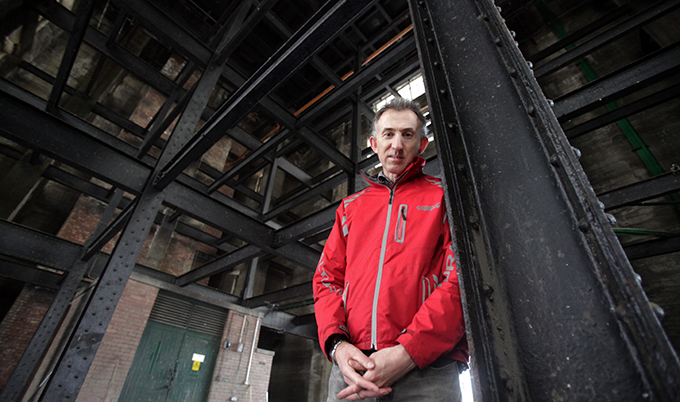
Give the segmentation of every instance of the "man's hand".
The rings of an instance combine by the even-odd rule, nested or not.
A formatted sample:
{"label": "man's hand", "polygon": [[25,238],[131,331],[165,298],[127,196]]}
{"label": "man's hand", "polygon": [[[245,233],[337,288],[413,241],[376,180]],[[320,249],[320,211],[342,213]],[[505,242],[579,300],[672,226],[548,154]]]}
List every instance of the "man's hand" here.
{"label": "man's hand", "polygon": [[368,381],[357,371],[367,371],[375,368],[375,363],[360,350],[348,342],[342,342],[337,347],[334,356],[334,360],[338,365],[348,386],[338,394],[338,399],[343,399],[350,395],[356,394],[363,391],[366,396],[360,399],[368,397],[384,396],[391,392],[391,388],[381,388],[370,381]]}
{"label": "man's hand", "polygon": [[363,377],[363,381],[367,381],[377,387],[382,392],[386,390],[390,390],[389,392],[376,394],[374,389],[367,388],[356,390],[358,389],[350,385],[338,394],[339,399],[347,398],[349,400],[354,401],[366,398],[385,395],[392,391],[390,386],[409,372],[416,367],[416,364],[402,345],[397,345],[393,347],[386,348],[374,353],[370,356],[370,360],[373,364],[373,368],[368,368],[367,364],[363,364],[367,369]]}

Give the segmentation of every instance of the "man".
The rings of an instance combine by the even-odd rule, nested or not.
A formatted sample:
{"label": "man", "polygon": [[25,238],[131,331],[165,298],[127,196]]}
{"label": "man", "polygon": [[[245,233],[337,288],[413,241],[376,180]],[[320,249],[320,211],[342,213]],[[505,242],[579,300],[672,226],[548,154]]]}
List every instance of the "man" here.
{"label": "man", "polygon": [[458,384],[459,366],[467,364],[468,354],[458,282],[440,180],[421,173],[425,161],[419,156],[429,144],[424,132],[425,119],[415,103],[398,98],[377,112],[370,144],[382,163],[382,172],[366,180],[371,184],[368,188],[344,199],[336,212],[335,224],[326,243],[313,280],[316,316],[321,347],[334,365],[329,381],[328,401],[373,399],[394,401],[457,401],[461,399]]}

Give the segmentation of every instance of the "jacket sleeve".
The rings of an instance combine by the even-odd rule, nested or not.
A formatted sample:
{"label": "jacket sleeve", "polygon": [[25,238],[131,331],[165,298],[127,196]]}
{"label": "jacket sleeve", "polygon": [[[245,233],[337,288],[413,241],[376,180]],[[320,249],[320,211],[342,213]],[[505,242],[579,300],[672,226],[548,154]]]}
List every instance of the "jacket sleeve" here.
{"label": "jacket sleeve", "polygon": [[465,336],[465,328],[460,295],[459,284],[448,222],[445,221],[442,247],[437,252],[437,261],[441,261],[440,282],[438,286],[426,300],[414,317],[411,323],[396,341],[402,344],[418,366],[423,369],[443,354],[453,349]]}
{"label": "jacket sleeve", "polygon": [[336,211],[335,223],[325,245],[313,279],[313,287],[315,306],[315,313],[318,329],[319,340],[322,351],[326,354],[325,345],[330,336],[336,334],[342,334],[350,338],[346,326],[346,319],[343,298],[346,261],[346,241],[342,229],[344,213],[342,203]]}

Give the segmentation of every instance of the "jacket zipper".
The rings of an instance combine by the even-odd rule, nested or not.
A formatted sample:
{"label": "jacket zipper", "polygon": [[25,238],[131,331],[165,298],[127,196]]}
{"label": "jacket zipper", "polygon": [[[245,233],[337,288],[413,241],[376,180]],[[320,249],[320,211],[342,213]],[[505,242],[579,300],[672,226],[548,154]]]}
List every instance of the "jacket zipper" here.
{"label": "jacket zipper", "polygon": [[392,189],[390,189],[390,196],[386,221],[382,242],[380,256],[378,271],[374,295],[371,326],[371,347],[373,350],[377,350],[377,312],[378,300],[385,257],[387,241],[388,239],[391,216],[393,203],[394,191],[396,188],[396,182]]}
{"label": "jacket zipper", "polygon": [[406,221],[408,206],[407,204],[401,204],[399,207],[398,218],[395,231],[395,242],[399,243],[403,243],[405,238],[405,231]]}

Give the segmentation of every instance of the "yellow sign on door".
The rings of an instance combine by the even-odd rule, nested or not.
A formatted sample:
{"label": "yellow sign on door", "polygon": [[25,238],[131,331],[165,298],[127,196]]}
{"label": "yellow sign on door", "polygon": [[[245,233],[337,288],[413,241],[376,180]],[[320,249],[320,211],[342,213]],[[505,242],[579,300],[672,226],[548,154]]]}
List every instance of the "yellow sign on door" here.
{"label": "yellow sign on door", "polygon": [[200,363],[202,362],[198,361],[193,361],[192,370],[194,371],[198,371],[200,367]]}

